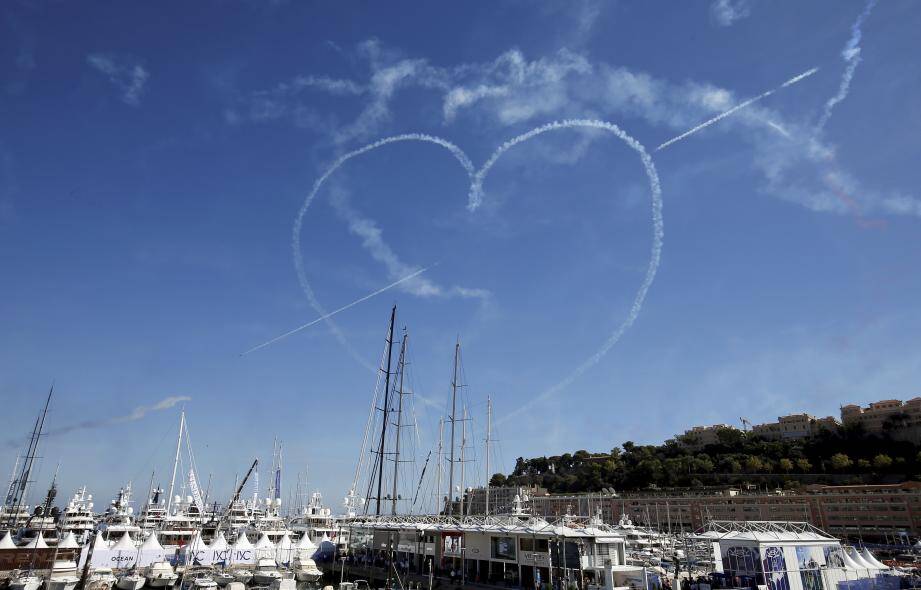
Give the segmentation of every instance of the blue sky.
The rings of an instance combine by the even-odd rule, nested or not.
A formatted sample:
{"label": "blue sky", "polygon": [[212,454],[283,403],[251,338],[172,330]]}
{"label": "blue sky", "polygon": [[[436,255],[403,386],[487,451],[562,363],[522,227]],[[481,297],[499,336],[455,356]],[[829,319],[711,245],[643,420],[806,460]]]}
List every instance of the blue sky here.
{"label": "blue sky", "polygon": [[[882,2],[854,29],[865,2],[770,3],[762,1],[718,0],[712,3],[520,2],[470,4],[245,2],[68,4],[7,2],[0,17],[0,387],[6,438],[0,464],[13,466],[16,438],[28,430],[45,389],[56,380],[51,427],[69,431],[46,438],[39,484],[44,487],[59,460],[64,493],[85,482],[103,499],[130,478],[144,488],[152,470],[166,474],[180,405],[187,409],[201,479],[213,472],[216,495],[229,495],[233,479],[256,454],[268,462],[274,436],[284,440],[289,481],[309,463],[311,484],[336,503],[348,486],[357,455],[390,305],[409,329],[421,451],[428,452],[448,393],[454,340],[461,340],[474,441],[482,441],[486,395],[494,397],[502,469],[511,469],[515,458],[581,449],[606,450],[626,440],[655,443],[694,424],[768,420],[792,410],[836,415],[839,404],[919,395],[921,218],[917,138],[921,14],[913,2]],[[628,315],[649,265],[653,228],[649,181],[637,153],[611,134],[588,130],[554,130],[508,150],[486,176],[482,206],[468,210],[469,177],[450,152],[430,143],[400,142],[352,159],[329,178],[304,216],[300,240],[305,275],[323,308],[332,309],[435,262],[423,275],[335,317],[335,327],[319,325],[241,358],[241,352],[318,316],[298,282],[292,255],[292,224],[313,184],[337,157],[382,137],[415,132],[441,137],[460,147],[478,169],[503,142],[544,123],[571,117],[612,121],[648,150],[661,181],[664,224],[662,262],[634,323],[608,352],[563,388],[551,389],[594,355]],[[816,73],[657,153],[654,146],[815,66]]]}

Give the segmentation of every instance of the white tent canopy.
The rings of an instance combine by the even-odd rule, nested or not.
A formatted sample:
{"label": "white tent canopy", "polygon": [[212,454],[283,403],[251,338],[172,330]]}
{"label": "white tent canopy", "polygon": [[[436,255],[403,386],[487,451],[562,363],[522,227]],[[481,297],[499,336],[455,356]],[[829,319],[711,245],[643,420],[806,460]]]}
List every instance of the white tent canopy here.
{"label": "white tent canopy", "polygon": [[135,550],[136,548],[128,533],[126,531],[124,534],[112,548],[118,550]]}
{"label": "white tent canopy", "polygon": [[163,548],[158,541],[156,531],[152,531],[148,537],[144,541],[140,548],[141,551],[163,551]]}
{"label": "white tent canopy", "polygon": [[873,554],[865,547],[864,547],[861,554],[865,561],[878,568],[882,570],[886,570],[890,569],[889,567],[877,560]]}
{"label": "white tent canopy", "polygon": [[64,538],[58,543],[58,548],[78,548],[79,544],[77,543],[76,538],[73,531],[68,531]]}
{"label": "white tent canopy", "polygon": [[240,532],[240,533],[232,547],[235,551],[247,550],[253,548],[253,546],[244,532]]}
{"label": "white tent canopy", "polygon": [[302,536],[295,547],[300,550],[316,549],[317,545],[311,540],[307,532],[304,532],[303,536]]}
{"label": "white tent canopy", "polygon": [[0,541],[0,549],[5,549],[16,548],[16,544],[12,539],[10,532],[7,532]]}
{"label": "white tent canopy", "polygon": [[40,531],[39,534],[30,541],[26,547],[29,548],[47,548],[48,546],[44,539],[43,535]]}
{"label": "white tent canopy", "polygon": [[261,549],[274,548],[274,545],[267,535],[266,533],[262,533],[262,534],[255,545],[255,549]]}
{"label": "white tent canopy", "polygon": [[212,550],[218,551],[222,551],[228,548],[228,544],[224,536],[223,532],[218,532],[217,537],[212,540],[208,547]]}

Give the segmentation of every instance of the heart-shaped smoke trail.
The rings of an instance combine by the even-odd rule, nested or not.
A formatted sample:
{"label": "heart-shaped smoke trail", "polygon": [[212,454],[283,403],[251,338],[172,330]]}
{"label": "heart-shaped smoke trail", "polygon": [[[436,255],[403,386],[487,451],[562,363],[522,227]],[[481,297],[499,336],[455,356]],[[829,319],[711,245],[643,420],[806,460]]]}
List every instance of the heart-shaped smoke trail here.
{"label": "heart-shaped smoke trail", "polygon": [[411,141],[430,143],[447,149],[459,162],[471,178],[474,173],[474,166],[463,150],[447,140],[434,136],[418,133],[411,133],[384,138],[340,156],[315,182],[296,216],[292,236],[292,247],[294,264],[300,285],[310,304],[317,313],[322,316],[333,334],[354,359],[370,370],[377,371],[377,367],[373,367],[360,355],[355,351],[338,326],[331,318],[317,298],[304,270],[303,257],[301,251],[301,235],[304,216],[325,182],[334,172],[351,159],[390,144]]}
{"label": "heart-shaped smoke trail", "polygon": [[[407,141],[419,141],[435,144],[448,150],[464,168],[471,180],[467,208],[474,212],[481,204],[484,196],[483,185],[491,169],[506,151],[535,137],[554,130],[586,128],[601,130],[612,134],[638,153],[650,184],[653,224],[651,253],[645,276],[635,296],[627,317],[609,336],[595,353],[576,367],[567,377],[540,393],[531,397],[530,401],[498,421],[502,422],[528,409],[534,404],[563,390],[595,364],[613,347],[636,320],[659,267],[664,237],[661,188],[658,176],[651,157],[642,144],[613,123],[598,120],[576,119],[548,123],[508,140],[498,148],[479,170],[475,170],[469,158],[458,146],[442,138],[424,134],[406,134],[384,138],[345,154],[337,159],[314,183],[295,219],[292,240],[294,263],[300,284],[311,305],[320,316],[329,315],[318,300],[304,270],[300,239],[305,214],[328,178],[344,164],[353,158],[390,144]],[[342,332],[330,318],[324,318],[336,337],[351,354],[364,365],[374,370],[350,345]]]}

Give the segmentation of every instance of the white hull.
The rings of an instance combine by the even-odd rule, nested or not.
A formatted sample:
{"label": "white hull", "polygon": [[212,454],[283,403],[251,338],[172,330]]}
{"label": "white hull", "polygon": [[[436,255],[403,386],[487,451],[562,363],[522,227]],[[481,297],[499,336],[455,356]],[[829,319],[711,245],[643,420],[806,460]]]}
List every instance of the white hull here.
{"label": "white hull", "polygon": [[226,586],[227,584],[236,580],[235,576],[228,572],[219,572],[212,576],[214,581],[220,586]]}
{"label": "white hull", "polygon": [[8,586],[10,590],[37,590],[41,585],[42,581],[40,578],[33,576],[28,576],[11,580],[10,581]]}
{"label": "white hull", "polygon": [[296,571],[295,575],[297,582],[314,582],[318,580],[323,576],[322,572],[318,570],[314,571],[310,570],[308,571]]}
{"label": "white hull", "polygon": [[146,579],[140,576],[127,575],[118,579],[116,586],[121,590],[140,590],[145,585]]}
{"label": "white hull", "polygon": [[170,587],[174,585],[178,579],[178,575],[174,574],[168,576],[160,576],[152,578],[147,578],[147,586],[153,588],[159,588]]}
{"label": "white hull", "polygon": [[270,585],[276,580],[280,580],[282,577],[279,572],[255,572],[252,577],[252,583],[259,585]]}
{"label": "white hull", "polygon": [[72,576],[65,576],[67,577],[56,578],[52,578],[47,585],[48,590],[74,590],[79,581],[79,578]]}
{"label": "white hull", "polygon": [[113,577],[109,578],[95,578],[91,577],[87,582],[88,590],[111,590],[116,583],[117,579]]}

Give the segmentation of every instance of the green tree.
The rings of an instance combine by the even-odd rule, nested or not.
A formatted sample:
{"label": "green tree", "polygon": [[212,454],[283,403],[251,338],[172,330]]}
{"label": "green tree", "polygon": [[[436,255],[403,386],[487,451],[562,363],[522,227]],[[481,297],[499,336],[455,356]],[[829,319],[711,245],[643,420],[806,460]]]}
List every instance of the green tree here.
{"label": "green tree", "polygon": [[811,472],[812,468],[812,464],[808,459],[804,458],[800,458],[796,460],[796,467],[799,471],[803,473],[807,473]]}
{"label": "green tree", "polygon": [[489,485],[492,487],[504,487],[507,483],[507,478],[504,474],[500,473],[495,473],[490,479]]}
{"label": "green tree", "polygon": [[760,472],[764,470],[764,463],[759,457],[753,456],[748,456],[745,460],[745,465],[746,472],[751,473],[756,473]]}
{"label": "green tree", "polygon": [[872,465],[870,461],[866,459],[858,459],[857,464],[858,468],[862,470],[868,470],[870,469]]}
{"label": "green tree", "polygon": [[841,453],[836,453],[831,456],[830,461],[833,469],[840,471],[844,470],[852,466],[852,462],[847,454]]}
{"label": "green tree", "polygon": [[793,461],[788,458],[781,458],[778,462],[778,467],[782,472],[787,473],[794,469],[794,465]]}
{"label": "green tree", "polygon": [[882,453],[875,456],[873,460],[873,465],[876,469],[883,470],[890,468],[893,463],[892,457]]}

